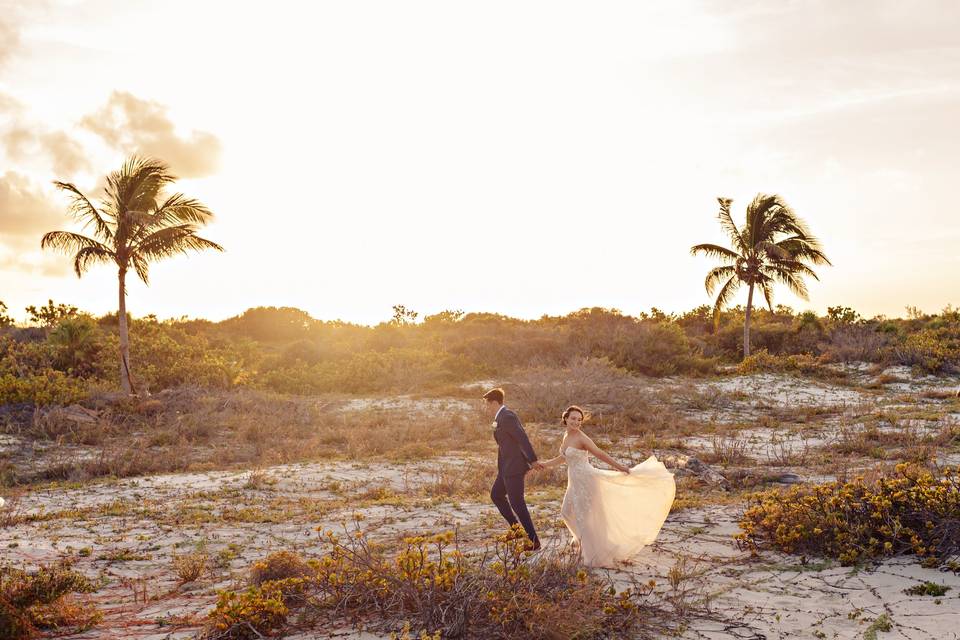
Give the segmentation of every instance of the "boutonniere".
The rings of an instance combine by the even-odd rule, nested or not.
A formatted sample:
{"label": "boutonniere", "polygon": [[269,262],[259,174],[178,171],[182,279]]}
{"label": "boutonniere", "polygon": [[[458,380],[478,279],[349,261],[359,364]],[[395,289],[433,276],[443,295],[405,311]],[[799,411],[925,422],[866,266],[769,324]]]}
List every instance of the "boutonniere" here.
{"label": "boutonniere", "polygon": [[495,430],[497,427],[498,426],[496,421],[493,421],[491,424],[492,428]]}

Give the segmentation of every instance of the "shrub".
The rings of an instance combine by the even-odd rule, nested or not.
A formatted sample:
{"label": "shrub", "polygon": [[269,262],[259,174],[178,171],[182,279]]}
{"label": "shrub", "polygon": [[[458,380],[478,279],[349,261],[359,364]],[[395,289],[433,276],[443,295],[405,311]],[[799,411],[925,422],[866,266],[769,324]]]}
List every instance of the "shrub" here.
{"label": "shrub", "polygon": [[944,595],[953,588],[952,587],[928,581],[924,581],[924,582],[905,589],[903,591],[906,595],[928,596],[939,597]]}
{"label": "shrub", "polygon": [[323,533],[331,550],[319,560],[309,562],[314,571],[310,576],[269,581],[242,594],[223,593],[210,616],[205,639],[248,638],[282,629],[281,617],[295,610],[304,610],[304,619],[321,620],[328,624],[332,615],[348,621],[373,611],[385,629],[403,627],[404,637],[410,637],[411,622],[423,636],[491,638],[554,638],[657,637],[682,627],[682,617],[692,612],[685,593],[676,584],[669,594],[658,596],[655,583],[633,584],[619,592],[607,576],[584,571],[572,551],[542,552],[536,561],[525,551],[526,535],[518,526],[493,540],[493,544],[476,556],[463,555],[452,532],[406,538],[396,554],[389,554],[384,547],[368,541],[358,524],[342,538],[329,531]]}
{"label": "shrub", "polygon": [[859,478],[847,483],[834,482],[810,488],[798,487],[785,492],[774,490],[753,495],[741,519],[742,532],[736,537],[741,547],[753,550],[768,546],[790,553],[798,553],[837,558],[845,565],[898,554],[915,554],[926,567],[948,562],[960,553],[960,540],[956,533],[960,528],[960,467],[947,467],[938,475],[927,469],[900,464],[890,476],[882,476],[871,482]]}
{"label": "shrub", "polygon": [[284,601],[283,587],[273,581],[256,587],[252,587],[241,593],[223,591],[219,593],[217,602],[200,637],[205,640],[252,640],[262,638],[284,628],[289,611]]}
{"label": "shrub", "polygon": [[685,370],[691,359],[690,346],[682,329],[677,324],[656,322],[644,322],[636,324],[616,337],[609,353],[605,353],[615,365],[631,371],[653,376],[671,375]]}
{"label": "shrub", "polygon": [[67,376],[62,372],[50,369],[39,373],[25,376],[16,376],[12,374],[7,374],[0,376],[0,405],[11,403],[28,403],[39,406],[54,404],[68,405],[77,402],[85,396],[87,391],[87,385],[85,381]]}
{"label": "shrub", "polygon": [[[227,387],[233,379],[232,372],[225,359],[219,351],[210,347],[209,342],[201,336],[189,334],[178,327],[148,319],[135,321],[130,330],[130,347],[134,376],[141,385],[153,390],[169,388],[184,384],[193,384],[209,387]],[[110,350],[112,356],[116,350]]]}
{"label": "shrub", "polygon": [[79,375],[91,376],[97,373],[97,365],[102,347],[102,342],[99,328],[94,319],[86,315],[76,315],[62,319],[49,334],[48,341],[54,350],[55,363],[59,369]]}
{"label": "shrub", "polygon": [[868,325],[860,324],[845,324],[836,328],[831,334],[828,341],[820,345],[824,358],[829,361],[838,362],[849,362],[858,361],[875,362],[879,361],[882,355],[882,351],[888,340],[887,334]]}
{"label": "shrub", "polygon": [[69,594],[81,592],[86,593],[96,590],[91,582],[82,575],[72,570],[68,564],[62,563],[51,566],[41,565],[36,572],[28,572],[7,566],[0,566],[0,637],[10,640],[34,638],[40,629],[70,626],[89,628],[99,620],[99,613],[89,608],[73,605],[67,598]]}
{"label": "shrub", "polygon": [[284,550],[270,554],[264,559],[255,563],[251,568],[249,581],[252,586],[259,586],[266,582],[281,580],[289,578],[302,578],[311,575],[315,572],[301,556],[293,552]]}
{"label": "shrub", "polygon": [[590,424],[602,428],[615,421],[626,426],[660,424],[677,420],[674,408],[668,403],[660,401],[648,391],[640,388],[636,380],[624,369],[614,366],[605,358],[576,358],[567,367],[539,367],[519,370],[512,377],[513,383],[504,385],[508,395],[508,402],[519,410],[524,420],[558,424],[561,411],[570,404],[580,405],[594,415]]}
{"label": "shrub", "polygon": [[423,389],[453,380],[465,380],[475,373],[477,368],[464,357],[426,350],[392,348],[384,352],[361,351],[345,359],[320,362],[311,366],[301,362],[289,366],[264,370],[259,376],[258,385],[277,392],[302,394],[334,392],[362,393],[393,390],[403,392]]}
{"label": "shrub", "polygon": [[895,361],[900,364],[916,366],[929,373],[936,373],[952,370],[960,365],[960,341],[946,329],[923,329],[906,337],[900,345],[892,348],[892,356]]}
{"label": "shrub", "polygon": [[768,372],[799,373],[805,375],[813,375],[831,377],[838,377],[844,375],[839,372],[832,371],[821,366],[817,359],[809,355],[803,354],[785,356],[781,355],[772,355],[764,349],[751,354],[738,365],[738,373],[745,374]]}
{"label": "shrub", "polygon": [[210,562],[210,557],[204,550],[198,550],[192,553],[181,555],[174,555],[172,559],[172,566],[177,575],[180,584],[196,581],[207,572]]}

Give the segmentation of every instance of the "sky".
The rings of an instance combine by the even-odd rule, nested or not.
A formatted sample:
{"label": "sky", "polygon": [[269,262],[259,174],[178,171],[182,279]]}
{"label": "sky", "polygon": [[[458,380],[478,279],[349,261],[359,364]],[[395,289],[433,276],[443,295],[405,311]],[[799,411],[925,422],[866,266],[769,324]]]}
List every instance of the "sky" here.
{"label": "sky", "polygon": [[711,259],[688,255],[693,243],[727,243],[716,218],[718,196],[731,197],[736,221],[756,193],[780,193],[820,239],[833,266],[818,267],[807,302],[778,287],[774,302],[823,313],[831,305],[852,306],[865,316],[904,316],[907,304],[931,313],[960,302],[960,227],[954,196],[960,144],[960,4],[950,1],[858,0],[601,2],[269,2],[98,0],[0,0],[0,298],[21,321],[24,307],[54,299],[100,314],[117,309],[117,269],[99,265],[78,280],[69,257],[38,248],[44,231],[75,228],[53,180],[70,181],[92,196],[132,152],[160,157],[180,178],[175,189],[206,203],[217,216],[201,233],[227,250],[177,257],[152,266],[150,287],[129,281],[128,309],[136,316],[227,318],[255,306],[296,306],[319,318],[373,324],[390,318],[395,303],[427,315],[452,308],[534,318],[600,305],[635,315],[652,307],[678,312],[712,302],[702,286]]}

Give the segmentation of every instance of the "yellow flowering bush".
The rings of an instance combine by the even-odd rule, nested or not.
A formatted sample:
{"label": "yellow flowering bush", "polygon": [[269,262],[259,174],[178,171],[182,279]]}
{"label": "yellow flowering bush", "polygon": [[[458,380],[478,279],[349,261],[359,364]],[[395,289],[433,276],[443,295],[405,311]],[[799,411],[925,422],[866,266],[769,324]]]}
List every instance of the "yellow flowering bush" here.
{"label": "yellow flowering bush", "polygon": [[838,558],[844,565],[899,554],[915,554],[926,567],[949,563],[960,551],[960,467],[946,467],[938,472],[914,465],[898,464],[893,472],[871,481],[859,478],[847,483],[831,483],[810,487],[796,487],[787,491],[773,490],[752,495],[741,520],[742,533],[737,536],[739,546],[754,551],[767,546],[786,552]]}
{"label": "yellow flowering bush", "polygon": [[358,520],[342,534],[320,530],[320,536],[328,551],[319,559],[306,562],[311,571],[298,577],[266,582],[243,593],[222,593],[208,623],[206,640],[245,639],[282,631],[287,617],[298,611],[300,621],[329,620],[334,615],[346,621],[362,618],[409,638],[414,628],[421,638],[460,637],[505,638],[567,638],[650,637],[679,629],[692,606],[673,593],[666,596],[657,593],[654,581],[619,590],[605,577],[585,571],[571,550],[531,555],[523,529],[517,527],[495,538],[486,547],[469,555],[464,554],[453,531],[407,537],[392,550],[365,537]]}
{"label": "yellow flowering bush", "polygon": [[254,640],[281,630],[286,624],[289,609],[284,601],[284,591],[285,581],[271,581],[252,587],[241,593],[223,591],[218,594],[218,599],[215,609],[210,613],[207,625],[201,637],[207,640]]}

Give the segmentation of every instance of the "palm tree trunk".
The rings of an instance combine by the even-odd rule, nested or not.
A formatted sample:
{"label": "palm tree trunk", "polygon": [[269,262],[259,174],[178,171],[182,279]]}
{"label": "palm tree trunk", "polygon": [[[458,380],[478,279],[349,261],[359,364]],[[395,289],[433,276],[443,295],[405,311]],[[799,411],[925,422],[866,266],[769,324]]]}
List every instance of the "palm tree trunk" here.
{"label": "palm tree trunk", "polygon": [[748,295],[748,299],[745,313],[744,328],[744,349],[744,359],[750,356],[750,323],[752,311],[752,302],[754,287],[752,283],[749,286]]}
{"label": "palm tree trunk", "polygon": [[121,269],[119,272],[119,311],[118,315],[119,331],[120,367],[120,374],[121,388],[124,393],[129,394],[134,393],[130,372],[129,346],[127,317],[125,301],[125,270]]}

